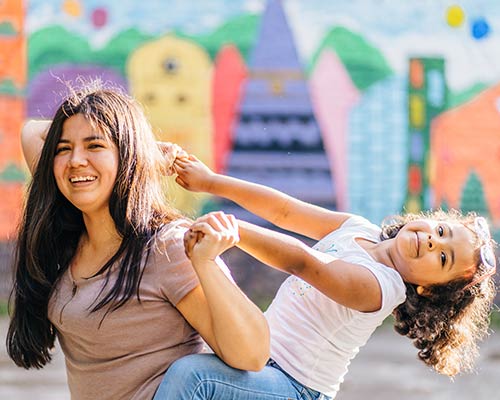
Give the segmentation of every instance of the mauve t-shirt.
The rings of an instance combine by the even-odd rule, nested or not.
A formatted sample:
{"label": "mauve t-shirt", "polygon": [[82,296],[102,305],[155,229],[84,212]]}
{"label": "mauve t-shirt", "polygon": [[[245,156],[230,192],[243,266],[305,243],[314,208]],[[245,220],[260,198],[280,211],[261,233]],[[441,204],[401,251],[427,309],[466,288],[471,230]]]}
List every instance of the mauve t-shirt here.
{"label": "mauve t-shirt", "polygon": [[[91,278],[74,281],[69,267],[61,278],[50,299],[48,312],[50,320],[57,329],[57,336],[65,356],[69,389],[73,400],[126,400],[151,399],[169,365],[181,356],[202,352],[203,342],[199,335],[186,321],[175,306],[181,299],[199,284],[195,271],[184,253],[183,236],[188,226],[187,221],[177,220],[165,226],[158,234],[155,244],[145,268],[139,289],[140,303],[135,295],[120,308],[105,315],[107,307],[91,314],[89,310],[94,306],[106,280],[106,273]],[[115,282],[118,270],[115,263],[112,270],[107,288]],[[227,268],[221,261],[220,265],[229,276]]]}

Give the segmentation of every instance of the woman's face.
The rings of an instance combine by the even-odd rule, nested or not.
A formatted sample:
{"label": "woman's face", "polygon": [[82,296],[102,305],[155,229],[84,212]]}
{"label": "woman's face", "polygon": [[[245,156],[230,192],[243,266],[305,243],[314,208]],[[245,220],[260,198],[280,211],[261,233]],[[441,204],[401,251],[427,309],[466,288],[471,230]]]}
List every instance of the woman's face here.
{"label": "woman's face", "polygon": [[105,138],[102,132],[95,130],[82,114],[77,114],[67,119],[63,125],[62,134],[57,147],[54,160],[53,171],[57,185],[62,194],[76,207],[84,213],[89,215],[98,212],[109,212],[109,201],[116,179],[119,161],[118,150],[114,144]]}
{"label": "woman's face", "polygon": [[443,284],[455,279],[465,277],[471,277],[475,270],[474,253],[474,234],[462,224],[455,222],[438,221],[427,219],[422,219],[407,223],[398,233],[395,239],[395,244],[390,251],[391,257],[399,273],[406,282],[424,286],[435,284]]}

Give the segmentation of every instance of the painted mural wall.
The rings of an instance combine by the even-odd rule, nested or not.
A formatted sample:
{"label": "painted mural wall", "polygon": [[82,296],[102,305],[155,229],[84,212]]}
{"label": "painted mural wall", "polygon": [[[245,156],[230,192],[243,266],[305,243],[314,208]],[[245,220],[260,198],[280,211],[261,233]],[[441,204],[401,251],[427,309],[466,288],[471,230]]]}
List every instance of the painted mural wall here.
{"label": "painted mural wall", "polygon": [[[205,0],[196,2],[151,0],[143,3],[132,0],[0,0],[0,197],[0,241],[11,238],[21,207],[23,184],[28,180],[19,149],[19,130],[26,118],[50,118],[64,93],[67,81],[75,83],[78,77],[98,77],[133,94],[143,105],[158,138],[177,142],[219,171],[275,187],[303,199],[331,208],[359,213],[377,223],[389,214],[435,207],[471,209],[488,215],[496,225],[500,225],[500,95],[500,3],[494,0],[424,1],[334,0]],[[191,216],[216,207],[232,208],[231,204],[215,203],[213,199],[188,193],[171,185],[169,192],[173,202]]]}

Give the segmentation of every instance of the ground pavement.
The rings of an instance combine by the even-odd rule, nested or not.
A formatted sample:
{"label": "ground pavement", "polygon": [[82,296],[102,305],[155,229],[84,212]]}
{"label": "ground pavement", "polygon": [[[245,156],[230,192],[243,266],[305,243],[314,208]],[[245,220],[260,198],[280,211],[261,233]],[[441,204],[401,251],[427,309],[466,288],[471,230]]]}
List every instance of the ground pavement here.
{"label": "ground pavement", "polygon": [[[424,366],[421,362],[416,360],[416,352],[408,340],[396,334],[389,325],[378,329],[370,340],[353,362],[336,400],[472,400],[487,400],[500,399],[500,333],[493,334],[482,346],[480,359],[477,368],[477,373],[458,377],[452,382],[448,378],[437,375]],[[7,357],[4,345],[7,325],[6,319],[0,319],[0,338],[2,342],[0,349],[0,400],[69,400],[64,369],[64,362],[59,349],[56,354],[53,363],[40,371],[25,371],[16,367]]]}

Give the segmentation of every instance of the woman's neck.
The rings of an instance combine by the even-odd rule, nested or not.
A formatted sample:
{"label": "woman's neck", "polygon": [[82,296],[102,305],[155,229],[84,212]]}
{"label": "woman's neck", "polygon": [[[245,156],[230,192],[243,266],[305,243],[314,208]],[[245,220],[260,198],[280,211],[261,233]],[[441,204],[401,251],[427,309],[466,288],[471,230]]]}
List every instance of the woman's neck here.
{"label": "woman's neck", "polygon": [[117,230],[111,215],[108,213],[89,216],[84,213],[83,217],[86,231],[82,240],[86,246],[90,247],[95,253],[101,253],[104,249],[106,253],[113,249],[117,250],[122,240],[122,239]]}

